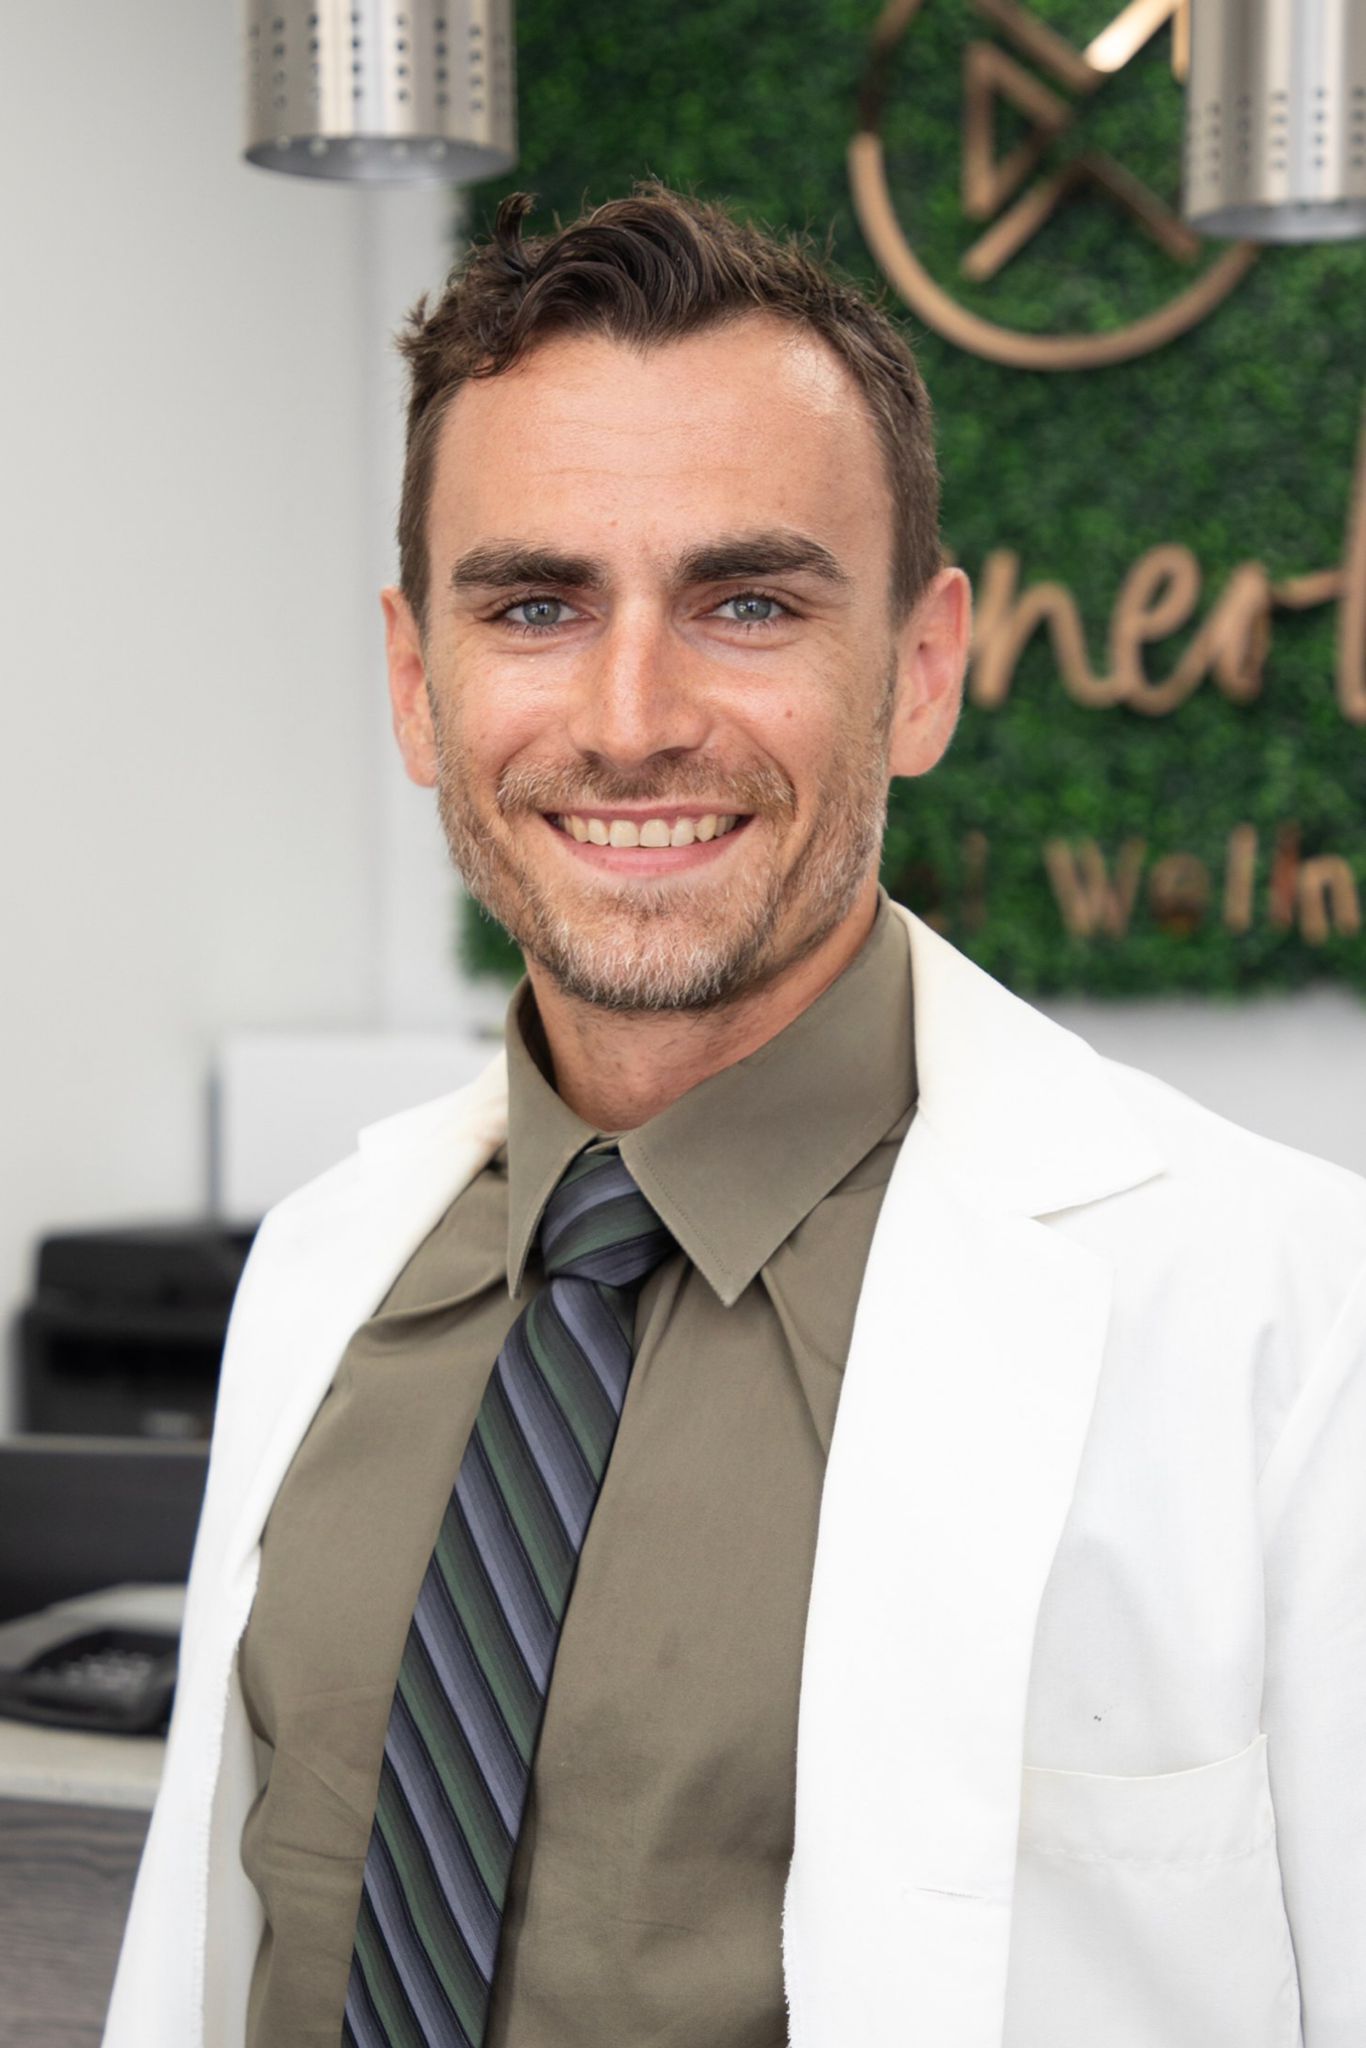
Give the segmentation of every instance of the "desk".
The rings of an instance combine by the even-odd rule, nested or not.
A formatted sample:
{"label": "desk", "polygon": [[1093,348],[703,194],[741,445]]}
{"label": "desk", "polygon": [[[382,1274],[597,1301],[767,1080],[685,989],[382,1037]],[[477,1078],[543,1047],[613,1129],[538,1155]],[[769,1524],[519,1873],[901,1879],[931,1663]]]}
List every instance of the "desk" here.
{"label": "desk", "polygon": [[[97,2048],[134,1878],[160,1776],[165,1744],[160,1738],[80,1734],[0,1718],[0,2048]],[[37,1618],[0,1629],[0,1660],[16,1664],[77,1626],[110,1623],[177,1626],[183,1595],[179,1588],[136,1587],[65,1603]]]}

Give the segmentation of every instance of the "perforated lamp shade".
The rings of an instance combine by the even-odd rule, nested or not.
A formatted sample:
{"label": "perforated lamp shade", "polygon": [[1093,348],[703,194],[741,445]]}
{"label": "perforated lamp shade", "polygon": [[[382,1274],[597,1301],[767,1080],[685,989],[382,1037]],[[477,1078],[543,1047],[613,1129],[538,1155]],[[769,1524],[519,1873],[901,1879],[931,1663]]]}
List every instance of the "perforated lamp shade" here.
{"label": "perforated lamp shade", "polygon": [[1366,235],[1366,0],[1192,0],[1190,69],[1187,88],[1185,215],[1191,225],[1205,235],[1277,242],[1326,241]]}
{"label": "perforated lamp shade", "polygon": [[504,173],[517,162],[512,0],[246,0],[247,159],[264,168],[317,177],[370,182],[472,182]]}

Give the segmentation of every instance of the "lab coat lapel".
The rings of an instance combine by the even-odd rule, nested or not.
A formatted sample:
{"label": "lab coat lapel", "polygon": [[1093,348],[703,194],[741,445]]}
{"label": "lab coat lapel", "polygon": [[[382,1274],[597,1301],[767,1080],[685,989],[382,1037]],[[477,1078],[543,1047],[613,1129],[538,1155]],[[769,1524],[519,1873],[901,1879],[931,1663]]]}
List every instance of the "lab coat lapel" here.
{"label": "lab coat lapel", "polygon": [[1038,1605],[1073,1492],[1099,1374],[1111,1289],[1106,1265],[1035,1217],[1136,1184],[1160,1168],[1087,1047],[1025,1008],[917,923],[911,933],[921,1104],[889,1187],[869,1258],[826,1475],[804,1657],[798,1753],[796,1837],[783,1926],[792,2048],[999,2048],[1002,2037],[1028,1677]]}
{"label": "lab coat lapel", "polygon": [[261,1267],[270,1277],[258,1300],[247,1279],[235,1314],[244,1325],[242,1369],[252,1377],[254,1401],[236,1400],[232,1411],[248,1430],[250,1441],[215,1449],[247,1480],[237,1514],[225,1536],[226,1571],[252,1570],[268,1510],[353,1333],[371,1315],[407,1261],[459,1190],[482,1168],[506,1132],[506,1069],[501,1055],[477,1081],[455,1095],[363,1131],[357,1154],[316,1188],[327,1213],[327,1229],[314,1228],[308,1190],[275,1213],[267,1227],[281,1240]]}

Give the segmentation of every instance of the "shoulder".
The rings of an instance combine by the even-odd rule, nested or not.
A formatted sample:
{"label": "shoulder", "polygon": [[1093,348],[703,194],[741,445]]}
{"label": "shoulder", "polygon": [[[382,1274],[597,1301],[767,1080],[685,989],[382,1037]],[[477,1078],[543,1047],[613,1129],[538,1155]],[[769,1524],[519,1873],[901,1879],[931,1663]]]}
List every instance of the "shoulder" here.
{"label": "shoulder", "polygon": [[1182,1331],[1207,1354],[1233,1345],[1257,1359],[1259,1378],[1275,1391],[1278,1406],[1292,1395],[1335,1332],[1359,1324],[1366,1295],[1366,1178],[1231,1122],[1147,1073],[1106,1061],[1103,1072],[1164,1158],[1163,1170],[1143,1185],[1067,1223],[1112,1260],[1123,1299],[1149,1330]]}
{"label": "shoulder", "polygon": [[1350,1170],[1236,1124],[1149,1073],[1105,1059],[1102,1068],[1137,1122],[1147,1131],[1166,1159],[1167,1177],[1185,1187],[1194,1199],[1216,1201],[1217,1212],[1245,1217],[1250,1210],[1286,1226],[1300,1219],[1339,1220],[1344,1229],[1357,1232],[1366,1256],[1366,1179]]}

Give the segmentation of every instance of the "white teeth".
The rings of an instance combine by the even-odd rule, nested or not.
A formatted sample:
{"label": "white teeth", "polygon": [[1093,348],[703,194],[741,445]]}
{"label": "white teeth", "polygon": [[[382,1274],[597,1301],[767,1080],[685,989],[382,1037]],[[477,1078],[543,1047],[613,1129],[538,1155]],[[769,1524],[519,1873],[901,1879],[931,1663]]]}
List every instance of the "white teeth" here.
{"label": "white teeth", "polygon": [[640,823],[622,818],[607,820],[567,813],[558,818],[562,828],[578,842],[617,848],[648,848],[686,847],[696,842],[706,842],[731,832],[739,821],[736,815],[707,814],[699,818],[681,817],[671,825],[664,818],[651,818]]}

